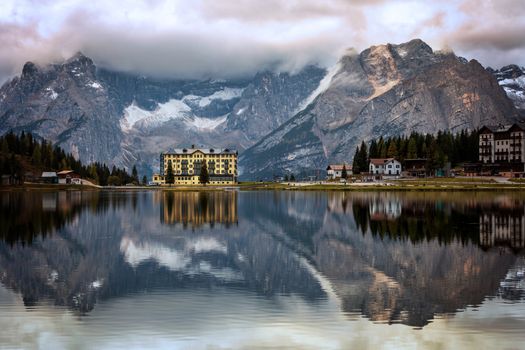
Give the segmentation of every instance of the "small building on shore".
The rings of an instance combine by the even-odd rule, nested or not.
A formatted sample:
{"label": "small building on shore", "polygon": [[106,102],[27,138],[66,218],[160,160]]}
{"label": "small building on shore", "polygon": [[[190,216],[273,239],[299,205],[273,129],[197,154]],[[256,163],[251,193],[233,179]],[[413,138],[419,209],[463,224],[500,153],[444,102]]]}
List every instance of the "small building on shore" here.
{"label": "small building on shore", "polygon": [[371,174],[378,175],[397,176],[401,175],[402,168],[400,162],[394,158],[371,158],[369,165],[369,171]]}
{"label": "small building on shore", "polygon": [[403,170],[402,172],[404,176],[411,177],[423,177],[427,176],[428,172],[426,167],[427,165],[427,158],[414,158],[412,159],[405,159],[403,162]]}
{"label": "small building on shore", "polygon": [[333,179],[333,180],[342,178],[343,172],[343,168],[345,168],[347,175],[348,176],[352,175],[352,167],[351,165],[343,164],[332,164],[327,167],[326,172],[327,170],[327,178],[329,179]]}
{"label": "small building on shore", "polygon": [[81,176],[77,173],[72,170],[63,170],[57,173],[56,173],[58,177],[58,183],[63,184],[81,184]]}
{"label": "small building on shore", "polygon": [[41,176],[40,177],[40,182],[45,183],[54,184],[58,184],[59,180],[56,172],[42,172]]}

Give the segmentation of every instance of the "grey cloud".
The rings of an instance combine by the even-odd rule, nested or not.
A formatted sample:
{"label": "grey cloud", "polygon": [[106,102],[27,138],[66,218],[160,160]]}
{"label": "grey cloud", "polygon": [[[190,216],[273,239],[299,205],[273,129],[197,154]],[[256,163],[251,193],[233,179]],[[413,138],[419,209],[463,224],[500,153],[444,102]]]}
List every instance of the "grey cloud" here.
{"label": "grey cloud", "polygon": [[[293,71],[309,63],[332,64],[344,49],[351,46],[360,49],[376,44],[405,41],[419,36],[437,49],[447,47],[468,58],[477,58],[484,64],[496,67],[510,63],[525,64],[525,2],[521,0],[486,1],[464,0],[458,8],[466,19],[455,28],[449,29],[448,17],[456,15],[449,8],[433,5],[429,9],[430,16],[407,27],[396,23],[396,28],[389,28],[376,13],[384,4],[411,4],[409,0],[329,0],[321,2],[312,0],[293,1],[277,0],[256,1],[252,0],[227,1],[204,0],[188,5],[184,4],[183,23],[175,16],[173,22],[157,26],[152,14],[143,21],[113,21],[109,12],[102,14],[104,6],[94,0],[95,6],[71,6],[72,10],[55,30],[43,35],[39,31],[39,22],[27,22],[23,24],[0,23],[0,81],[21,71],[23,64],[29,60],[44,63],[54,62],[68,57],[80,50],[92,58],[99,66],[158,77],[197,78],[235,77],[252,74],[263,69]],[[164,0],[149,0],[141,5],[141,10],[151,7],[153,13],[163,6]]]}
{"label": "grey cloud", "polygon": [[482,63],[496,67],[513,63],[525,65],[525,15],[525,2],[521,0],[503,0],[482,2],[475,0],[464,0],[460,7],[467,19],[455,30],[443,35],[442,42],[469,57],[479,59]]}

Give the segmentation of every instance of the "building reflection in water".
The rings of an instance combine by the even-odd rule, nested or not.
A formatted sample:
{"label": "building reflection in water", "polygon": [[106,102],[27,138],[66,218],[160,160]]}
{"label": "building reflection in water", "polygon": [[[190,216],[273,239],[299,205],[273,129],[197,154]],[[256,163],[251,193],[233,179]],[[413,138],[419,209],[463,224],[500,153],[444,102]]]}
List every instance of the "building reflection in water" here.
{"label": "building reflection in water", "polygon": [[520,212],[498,213],[484,213],[480,215],[480,245],[485,248],[496,246],[507,246],[516,251],[518,251],[525,248],[525,209]]}
{"label": "building reflection in water", "polygon": [[238,224],[238,213],[237,206],[238,200],[236,191],[225,191],[218,192],[214,191],[200,192],[186,192],[164,191],[160,193],[161,197],[160,206],[160,219],[161,223],[170,225],[179,224],[184,228],[189,226],[194,227],[199,227],[206,224],[212,227],[216,224],[223,224],[226,228],[233,224]]}

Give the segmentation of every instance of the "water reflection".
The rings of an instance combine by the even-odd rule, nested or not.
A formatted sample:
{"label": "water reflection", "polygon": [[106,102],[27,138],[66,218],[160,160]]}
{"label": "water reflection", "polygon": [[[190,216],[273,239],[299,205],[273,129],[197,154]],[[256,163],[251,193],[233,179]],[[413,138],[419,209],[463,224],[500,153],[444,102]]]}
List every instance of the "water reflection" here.
{"label": "water reflection", "polygon": [[204,224],[208,224],[213,227],[216,223],[223,224],[227,227],[231,224],[237,224],[238,220],[237,215],[237,191],[219,192],[176,192],[166,191],[160,193],[161,199],[160,203],[161,207],[161,223],[166,224],[181,224],[184,229],[190,224],[194,227],[202,226]]}
{"label": "water reflection", "polygon": [[363,315],[375,322],[404,324],[421,328],[437,317],[452,315],[470,305],[481,305],[489,296],[512,302],[524,302],[523,256],[525,201],[515,194],[463,194],[239,192],[103,192],[1,193],[0,283],[21,295],[27,307],[48,303],[65,306],[81,315],[88,313],[101,301],[111,302],[137,292],[151,293],[157,290],[189,291],[213,294],[217,288],[247,292],[271,300],[284,296],[298,297],[313,306],[335,303],[346,319],[357,319]]}

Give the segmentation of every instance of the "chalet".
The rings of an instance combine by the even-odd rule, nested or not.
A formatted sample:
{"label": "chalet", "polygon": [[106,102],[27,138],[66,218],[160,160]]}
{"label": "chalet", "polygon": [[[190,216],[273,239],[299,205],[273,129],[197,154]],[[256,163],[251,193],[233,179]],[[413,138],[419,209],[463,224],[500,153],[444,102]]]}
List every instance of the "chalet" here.
{"label": "chalet", "polygon": [[369,173],[376,175],[400,175],[402,170],[401,163],[393,158],[371,158],[369,165]]}
{"label": "chalet", "polygon": [[427,175],[427,171],[426,167],[427,163],[427,159],[425,158],[414,158],[412,159],[405,159],[403,162],[403,174],[404,176],[413,177],[424,177]]}
{"label": "chalet", "polygon": [[58,182],[58,177],[56,172],[43,172],[40,177],[40,181],[44,183],[48,183],[57,184]]}
{"label": "chalet", "polygon": [[341,164],[332,164],[327,167],[326,172],[327,170],[327,178],[330,179],[337,179],[342,178],[343,168],[343,166],[346,170],[348,176],[352,175],[352,167],[351,165]]}
{"label": "chalet", "polygon": [[58,179],[58,183],[63,184],[81,184],[81,176],[72,170],[63,170],[57,173]]}

